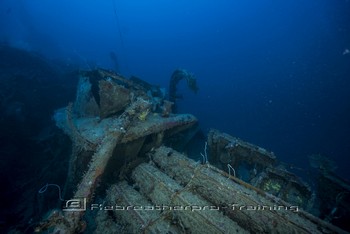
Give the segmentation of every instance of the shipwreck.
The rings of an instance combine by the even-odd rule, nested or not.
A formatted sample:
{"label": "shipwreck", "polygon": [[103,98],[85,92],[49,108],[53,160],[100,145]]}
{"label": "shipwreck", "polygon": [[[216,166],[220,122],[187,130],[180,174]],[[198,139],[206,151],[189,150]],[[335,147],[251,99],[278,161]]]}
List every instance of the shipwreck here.
{"label": "shipwreck", "polygon": [[[52,210],[44,220],[35,228],[35,232],[62,233],[81,233],[85,232],[106,233],[345,233],[347,232],[332,224],[332,220],[341,210],[343,218],[349,217],[349,185],[329,174],[322,173],[323,183],[333,183],[333,194],[317,193],[301,179],[278,164],[275,156],[272,152],[217,130],[211,130],[203,144],[203,148],[200,161],[196,161],[184,154],[183,150],[198,133],[199,129],[197,118],[190,114],[177,114],[172,111],[176,97],[176,85],[183,77],[196,92],[198,89],[194,78],[183,70],[176,71],[173,76],[170,101],[159,87],[151,85],[137,78],[128,79],[110,71],[100,69],[92,71],[81,72],[75,102],[55,112],[54,118],[57,126],[69,136],[72,142],[72,151],[69,164],[67,180],[63,195],[62,209]],[[326,207],[316,206],[317,200],[325,199],[329,195],[332,202]]]}

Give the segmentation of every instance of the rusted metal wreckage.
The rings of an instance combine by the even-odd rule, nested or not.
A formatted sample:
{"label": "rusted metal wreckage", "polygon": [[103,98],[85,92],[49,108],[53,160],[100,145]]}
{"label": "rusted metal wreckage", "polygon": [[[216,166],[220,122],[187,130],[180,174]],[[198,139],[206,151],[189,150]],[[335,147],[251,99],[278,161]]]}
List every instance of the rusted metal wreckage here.
{"label": "rusted metal wreckage", "polygon": [[[55,113],[56,125],[69,135],[73,143],[65,195],[84,203],[86,209],[79,210],[53,211],[35,230],[57,233],[76,233],[92,230],[97,233],[201,233],[342,233],[342,230],[306,212],[313,204],[311,189],[293,174],[275,166],[276,156],[266,150],[215,130],[210,131],[204,153],[202,162],[197,162],[170,147],[176,141],[188,141],[189,137],[173,137],[186,132],[193,137],[197,120],[192,114],[171,114],[171,102],[167,101],[162,90],[136,78],[126,79],[105,69],[81,73],[78,87],[76,101]],[[99,186],[104,181],[108,181],[103,205],[97,205],[94,196]],[[90,221],[86,222],[86,216],[90,216]],[[94,221],[91,225],[91,215]]]}

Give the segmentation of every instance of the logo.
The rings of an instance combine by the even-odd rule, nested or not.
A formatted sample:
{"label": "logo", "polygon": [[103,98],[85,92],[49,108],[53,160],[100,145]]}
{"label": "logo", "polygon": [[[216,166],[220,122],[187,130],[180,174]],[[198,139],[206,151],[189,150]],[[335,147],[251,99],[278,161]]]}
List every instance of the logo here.
{"label": "logo", "polygon": [[85,211],[86,209],[86,198],[76,198],[74,199],[66,200],[62,208],[63,211]]}

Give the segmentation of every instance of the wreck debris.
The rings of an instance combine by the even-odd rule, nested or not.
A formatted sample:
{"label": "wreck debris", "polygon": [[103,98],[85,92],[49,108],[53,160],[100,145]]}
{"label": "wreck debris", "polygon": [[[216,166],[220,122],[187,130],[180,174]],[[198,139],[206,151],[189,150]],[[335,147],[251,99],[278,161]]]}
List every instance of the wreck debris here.
{"label": "wreck debris", "polygon": [[[75,102],[55,112],[55,122],[73,141],[73,149],[68,174],[73,179],[67,180],[66,190],[72,189],[68,196],[73,199],[82,197],[87,204],[92,202],[97,188],[107,177],[112,179],[103,184],[107,190],[106,202],[110,202],[112,206],[106,206],[104,211],[96,214],[96,232],[103,230],[106,225],[117,225],[122,233],[132,233],[136,232],[153,233],[169,232],[174,233],[196,232],[211,233],[247,233],[268,233],[272,231],[278,233],[292,232],[297,233],[343,233],[338,228],[305,212],[313,205],[314,195],[309,187],[293,174],[277,166],[275,154],[262,148],[215,130],[211,130],[203,153],[204,163],[195,162],[172,148],[161,146],[165,144],[183,149],[198,130],[197,119],[189,114],[171,114],[172,103],[164,99],[164,93],[158,88],[136,78],[128,80],[105,69],[82,73]],[[83,220],[89,215],[82,211],[53,211],[49,216],[35,231],[48,230],[55,232],[73,233],[82,232],[88,228],[88,223]],[[329,210],[329,220],[333,219],[347,202],[347,192],[341,192],[336,196],[334,209]],[[109,229],[112,234],[117,229]]]}
{"label": "wreck debris", "polygon": [[322,171],[319,175],[318,179],[317,194],[317,205],[319,208],[320,219],[321,218],[325,220],[346,230],[349,230],[349,223],[348,221],[350,217],[350,186],[348,182],[337,176],[333,173],[329,171]]}
{"label": "wreck debris", "polygon": [[[164,215],[172,217],[174,219],[176,217],[184,228],[190,232],[207,233],[227,233],[228,229],[232,233],[249,233],[238,225],[237,223],[225,216],[211,203],[201,197],[190,191],[190,187],[184,187],[180,185],[175,181],[155,167],[145,163],[138,166],[133,172],[133,178],[143,194],[155,204],[164,204]],[[162,150],[162,148],[156,151]]]}
{"label": "wreck debris", "polygon": [[[226,165],[229,164],[237,170],[237,176],[248,182],[252,179],[251,177],[259,173],[266,168],[275,165],[276,158],[274,154],[258,146],[245,142],[238,138],[236,138],[224,133],[222,133],[217,130],[212,129],[208,134],[209,155],[211,155],[212,163],[216,165],[220,168],[226,168]],[[248,172],[246,173],[239,173],[238,169],[243,167],[246,165],[250,166],[247,168]],[[250,175],[246,178],[241,178],[245,175]]]}
{"label": "wreck debris", "polygon": [[[125,133],[124,129],[127,129],[134,119],[138,109],[142,108],[144,100],[138,98],[120,117],[114,120],[114,128],[109,129],[109,131],[102,137],[101,141],[92,157],[87,170],[80,182],[77,186],[76,191],[73,196],[73,198],[83,198],[90,202],[93,193],[96,188],[98,180],[103,173],[111,156],[113,155],[113,151],[116,145],[120,140]],[[64,230],[66,232],[73,233],[82,231],[80,229],[82,220],[81,219],[85,211],[80,211],[72,212],[66,211],[60,219],[65,221],[55,222],[55,230],[58,231]]]}
{"label": "wreck debris", "polygon": [[[171,233],[181,233],[181,229],[179,229],[176,225],[172,224],[167,214],[166,216],[161,210],[152,209],[155,207],[145,197],[124,181],[117,184],[111,186],[108,190],[106,199],[109,204],[118,204],[118,207],[114,207],[113,212],[120,225],[125,229],[125,233],[138,233],[142,231],[146,233],[163,233],[167,231]],[[130,207],[137,205],[136,209],[132,209],[126,210],[126,207]]]}
{"label": "wreck debris", "polygon": [[[151,157],[157,166],[169,176],[188,190],[193,192],[199,195],[211,203],[224,209],[224,214],[237,223],[241,227],[250,232],[257,233],[268,233],[272,231],[276,233],[325,233],[342,232],[341,230],[327,223],[312,216],[295,206],[252,186],[236,178],[231,177],[227,179],[228,174],[210,165],[203,165],[192,160],[170,148],[165,147],[161,147],[151,152]],[[167,187],[167,183],[162,183],[162,187]],[[153,188],[151,183],[148,187]],[[157,191],[154,187],[152,191]]]}
{"label": "wreck debris", "polygon": [[[101,177],[112,157],[118,158],[119,152],[126,152],[126,143],[133,147],[133,151],[128,150],[130,159],[123,157],[126,162],[132,161],[142,149],[150,149],[161,144],[164,136],[170,136],[191,126],[197,122],[196,118],[191,115],[172,115],[167,118],[163,118],[160,113],[154,113],[151,109],[151,99],[144,87],[140,85],[117,75],[103,70],[98,70],[84,73],[80,78],[76,101],[74,104],[69,104],[67,108],[57,110],[54,117],[57,126],[70,136],[74,147],[70,162],[68,176],[72,177],[67,180],[66,190],[75,187],[72,198],[83,198],[90,202]],[[57,231],[72,233],[82,231],[82,219],[84,211],[69,212],[67,211],[62,214],[51,216],[37,229],[53,227]],[[97,82],[98,91],[94,90]],[[115,102],[120,103],[114,106]]]}
{"label": "wreck debris", "polygon": [[96,100],[92,94],[92,85],[88,76],[83,76],[82,74],[79,78],[78,88],[76,93],[76,97],[73,108],[70,109],[74,110],[74,113],[75,117],[85,117],[98,116],[99,114],[99,109],[98,104]]}
{"label": "wreck debris", "polygon": [[333,172],[337,169],[337,166],[335,162],[327,157],[320,154],[313,154],[308,156],[310,165],[311,167],[322,171]]}
{"label": "wreck debris", "polygon": [[227,134],[215,130],[211,130],[208,135],[209,151],[214,164],[223,169],[224,169],[226,164],[235,171],[237,177],[249,183],[254,186],[290,203],[296,205],[310,211],[314,201],[312,192],[310,186],[303,182],[298,177],[284,169],[280,168],[276,166],[276,158],[274,154],[258,146],[245,142],[238,138],[233,137]]}
{"label": "wreck debris", "polygon": [[252,185],[265,191],[292,204],[299,206],[308,211],[310,211],[314,203],[314,195],[311,190],[310,186],[305,183],[299,178],[295,175],[289,172],[284,169],[268,167],[266,170],[256,177],[257,179],[252,181]]}
{"label": "wreck debris", "polygon": [[130,90],[126,88],[111,81],[113,80],[109,79],[105,80],[100,80],[99,83],[100,111],[100,118],[104,118],[119,112],[123,110],[130,104],[131,100],[131,95]]}
{"label": "wreck debris", "polygon": [[162,112],[162,116],[164,117],[168,117],[172,112],[172,107],[174,104],[175,103],[165,100],[163,101]]}

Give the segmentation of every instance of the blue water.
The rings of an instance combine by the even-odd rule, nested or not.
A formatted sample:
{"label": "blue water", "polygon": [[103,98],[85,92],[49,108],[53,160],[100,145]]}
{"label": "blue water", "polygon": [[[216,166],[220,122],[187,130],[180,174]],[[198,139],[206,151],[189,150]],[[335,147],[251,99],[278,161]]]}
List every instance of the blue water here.
{"label": "blue water", "polygon": [[[279,160],[303,171],[309,168],[308,155],[321,154],[334,160],[338,164],[337,174],[349,180],[350,148],[350,0],[286,0],[282,1],[234,0],[201,1],[169,0],[119,0],[87,0],[73,1],[67,0],[23,1],[2,0],[0,4],[0,42],[25,50],[38,52],[49,59],[77,63],[82,70],[100,67],[116,70],[128,78],[132,75],[167,88],[171,74],[177,68],[183,68],[195,74],[200,91],[195,95],[182,83],[178,90],[185,98],[178,101],[178,112],[194,114],[199,120],[204,133],[212,127],[274,152]],[[117,61],[111,59],[111,52],[115,53]]]}
{"label": "blue water", "polygon": [[[279,159],[302,168],[308,167],[308,155],[318,153],[328,156],[338,163],[338,174],[350,179],[348,170],[350,146],[350,52],[350,2],[343,0],[334,1],[330,0],[244,1],[213,1],[157,0],[109,1],[12,1],[1,1],[0,22],[0,40],[16,47],[38,52],[49,58],[79,63],[82,69],[101,67],[114,69],[126,76],[135,75],[151,83],[167,87],[172,72],[177,68],[183,68],[195,74],[200,90],[198,94],[192,94],[183,84],[179,89],[185,99],[179,101],[179,112],[191,113],[197,116],[204,131],[215,128],[274,151]],[[117,56],[118,68],[109,55],[112,51]]]}

